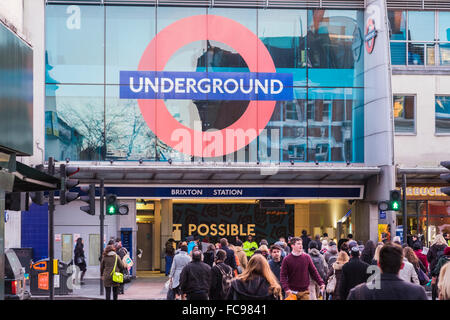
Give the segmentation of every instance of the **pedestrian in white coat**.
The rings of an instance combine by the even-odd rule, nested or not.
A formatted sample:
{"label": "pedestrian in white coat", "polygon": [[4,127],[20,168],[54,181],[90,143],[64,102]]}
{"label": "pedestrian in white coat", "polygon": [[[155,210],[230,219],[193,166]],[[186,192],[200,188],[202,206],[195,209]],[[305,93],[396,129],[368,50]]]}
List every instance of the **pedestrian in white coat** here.
{"label": "pedestrian in white coat", "polygon": [[399,273],[399,278],[407,282],[414,283],[420,285],[420,283],[417,274],[413,265],[404,257],[403,260],[403,265]]}
{"label": "pedestrian in white coat", "polygon": [[175,300],[181,296],[180,283],[180,276],[182,271],[185,266],[191,262],[191,256],[187,252],[187,244],[183,243],[180,248],[180,252],[174,257],[169,276],[171,280],[171,284],[169,290],[174,290]]}

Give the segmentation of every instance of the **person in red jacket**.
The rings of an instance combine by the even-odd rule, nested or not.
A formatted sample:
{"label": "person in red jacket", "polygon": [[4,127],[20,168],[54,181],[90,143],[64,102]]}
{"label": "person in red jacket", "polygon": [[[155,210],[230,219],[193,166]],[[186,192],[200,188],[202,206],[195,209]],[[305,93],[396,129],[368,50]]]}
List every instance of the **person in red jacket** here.
{"label": "person in red jacket", "polygon": [[412,248],[417,257],[422,263],[428,272],[428,264],[427,257],[426,255],[422,253],[422,245],[418,242],[416,242],[413,244],[413,248]]}
{"label": "person in red jacket", "polygon": [[281,266],[280,277],[280,283],[287,296],[288,296],[292,293],[296,295],[298,300],[309,300],[309,291],[310,277],[318,283],[322,292],[324,290],[325,286],[324,282],[320,276],[309,255],[303,252],[302,238],[295,237],[291,239],[292,251],[289,255],[284,258]]}

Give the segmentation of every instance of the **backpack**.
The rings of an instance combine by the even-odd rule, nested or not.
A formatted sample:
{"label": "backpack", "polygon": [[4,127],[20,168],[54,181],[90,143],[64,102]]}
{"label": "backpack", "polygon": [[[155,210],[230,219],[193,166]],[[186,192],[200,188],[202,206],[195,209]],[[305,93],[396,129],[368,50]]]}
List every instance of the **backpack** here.
{"label": "backpack", "polygon": [[216,265],[216,266],[219,270],[222,276],[222,296],[226,296],[231,286],[231,282],[233,281],[233,276],[232,271],[226,272],[220,265]]}
{"label": "backpack", "polygon": [[318,272],[323,281],[325,281],[326,280],[325,276],[327,276],[323,273],[325,273],[323,261],[320,256],[311,256],[312,260],[312,261]]}

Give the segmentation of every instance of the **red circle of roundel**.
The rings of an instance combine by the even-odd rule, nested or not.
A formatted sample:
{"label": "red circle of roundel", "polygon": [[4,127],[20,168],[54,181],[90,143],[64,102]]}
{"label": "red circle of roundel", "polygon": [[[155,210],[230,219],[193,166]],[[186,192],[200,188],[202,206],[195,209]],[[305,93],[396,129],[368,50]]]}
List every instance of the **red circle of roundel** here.
{"label": "red circle of roundel", "polygon": [[[375,41],[375,37],[373,37],[373,38],[365,42],[366,49],[369,54],[373,52]],[[366,35],[370,33],[369,32],[374,30],[375,28],[375,24],[374,19],[369,19],[367,22],[366,31]]]}
{"label": "red circle of roundel", "polygon": [[[161,99],[139,99],[138,104],[145,121],[158,138],[175,150],[195,156],[213,157],[226,155],[245,147],[259,135],[269,122],[276,105],[276,101],[251,101],[243,115],[231,125],[221,130],[204,132],[192,129],[183,125],[172,116]],[[146,48],[138,65],[138,71],[162,71],[173,54],[182,47],[194,41],[207,40],[212,40],[224,43],[230,46],[241,55],[251,72],[263,72],[272,73],[276,72],[274,63],[266,47],[258,37],[243,25],[231,19],[214,15],[198,15],[179,20],[160,31]],[[240,138],[240,134],[245,134],[245,139]]]}

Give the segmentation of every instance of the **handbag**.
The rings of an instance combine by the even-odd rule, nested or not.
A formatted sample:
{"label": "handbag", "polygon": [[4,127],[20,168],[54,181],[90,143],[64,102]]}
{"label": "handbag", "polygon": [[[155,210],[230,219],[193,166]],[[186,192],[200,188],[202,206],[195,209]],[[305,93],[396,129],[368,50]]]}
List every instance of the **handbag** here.
{"label": "handbag", "polygon": [[332,274],[328,280],[328,282],[326,286],[326,292],[329,293],[334,293],[336,286],[336,277],[335,273]]}
{"label": "handbag", "polygon": [[419,280],[419,282],[421,285],[425,285],[429,282],[429,278],[428,277],[423,271],[420,267],[415,271],[417,271],[417,275]]}
{"label": "handbag", "polygon": [[113,269],[111,273],[112,277],[112,281],[116,283],[123,283],[123,274],[121,272],[117,272],[115,271],[117,264],[117,255],[115,255],[115,264]]}
{"label": "handbag", "polygon": [[76,259],[76,264],[83,264],[85,261],[83,256],[78,256]]}

